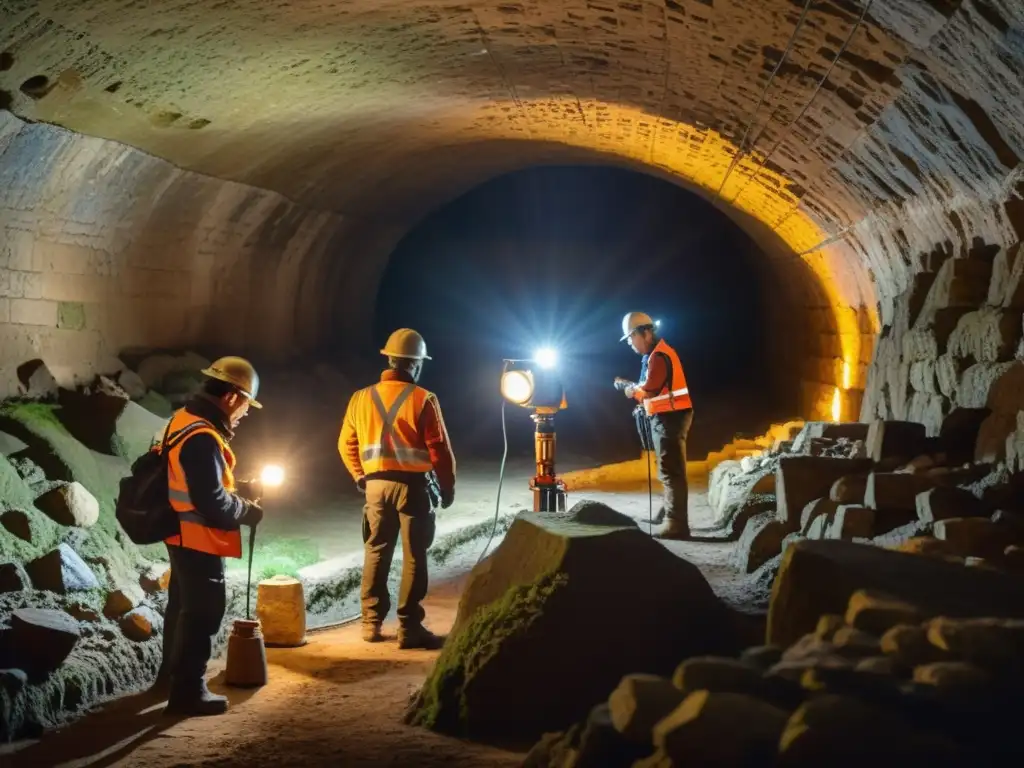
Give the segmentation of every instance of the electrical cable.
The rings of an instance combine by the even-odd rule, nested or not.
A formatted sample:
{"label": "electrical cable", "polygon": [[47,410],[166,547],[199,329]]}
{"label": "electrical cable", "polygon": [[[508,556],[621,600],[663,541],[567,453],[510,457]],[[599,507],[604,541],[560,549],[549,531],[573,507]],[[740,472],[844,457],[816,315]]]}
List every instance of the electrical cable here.
{"label": "electrical cable", "polygon": [[729,165],[718,190],[718,196],[722,193],[726,182],[739,161],[741,156],[746,150],[746,142],[758,112],[763,103],[772,82],[787,58],[795,43],[798,34],[803,25],[811,4],[812,0],[806,0],[800,16],[783,54],[773,69],[762,91],[758,102],[745,129],[743,136]]}
{"label": "electrical cable", "polygon": [[[480,564],[485,556],[495,536],[499,518],[501,493],[508,452],[508,442],[506,418],[506,401],[503,399],[501,407],[501,418],[503,441],[503,454],[500,466],[496,497],[494,519],[491,532],[483,550],[477,560],[476,565]],[[507,361],[504,366],[503,375],[507,372],[508,366]]]}

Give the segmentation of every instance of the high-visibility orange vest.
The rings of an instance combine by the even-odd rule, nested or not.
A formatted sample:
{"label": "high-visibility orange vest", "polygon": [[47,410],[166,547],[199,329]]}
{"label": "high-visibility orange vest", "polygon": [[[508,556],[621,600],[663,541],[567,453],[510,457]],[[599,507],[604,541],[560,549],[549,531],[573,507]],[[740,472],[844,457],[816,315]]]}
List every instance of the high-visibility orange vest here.
{"label": "high-visibility orange vest", "polygon": [[386,471],[427,472],[433,468],[428,449],[419,431],[419,419],[428,400],[433,397],[432,393],[414,384],[397,380],[386,380],[356,392],[349,407],[359,444],[361,461],[365,475]]}
{"label": "high-visibility orange vest", "polygon": [[209,527],[191,502],[185,476],[180,463],[180,453],[184,444],[196,434],[207,433],[214,437],[223,454],[225,465],[222,480],[225,489],[232,494],[236,489],[233,471],[236,461],[235,455],[216,428],[209,422],[181,408],[172,417],[168,433],[169,437],[198,422],[205,424],[192,430],[190,434],[171,449],[168,454],[168,481],[170,506],[179,514],[180,535],[167,538],[165,543],[224,557],[241,558],[241,534],[239,529],[230,531]]}
{"label": "high-visibility orange vest", "polygon": [[661,391],[656,395],[648,398],[643,401],[645,412],[649,415],[673,411],[692,409],[692,403],[682,365],[677,354],[673,348],[662,339],[657,344],[650,354],[664,354],[669,363],[669,370],[667,379]]}

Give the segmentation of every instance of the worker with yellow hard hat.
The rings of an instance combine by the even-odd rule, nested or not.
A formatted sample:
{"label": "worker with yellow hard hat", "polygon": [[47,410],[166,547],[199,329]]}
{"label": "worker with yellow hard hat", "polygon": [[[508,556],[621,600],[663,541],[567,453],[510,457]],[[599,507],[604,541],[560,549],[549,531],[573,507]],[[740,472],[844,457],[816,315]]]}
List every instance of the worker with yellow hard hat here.
{"label": "worker with yellow hard hat", "polygon": [[455,487],[455,460],[436,395],[417,385],[424,361],[430,360],[423,337],[412,329],[400,329],[392,333],[381,352],[388,360],[388,368],[382,372],[379,382],[354,393],[347,407],[338,445],[343,462],[359,488],[365,492],[363,531],[365,554],[361,590],[362,638],[369,643],[382,641],[381,625],[390,608],[388,575],[399,535],[403,546],[403,563],[397,610],[399,623],[398,642],[400,648],[438,648],[444,641],[423,626],[425,613],[421,605],[428,588],[427,551],[434,538],[435,526],[430,475],[436,477],[440,506],[445,509],[453,503]]}
{"label": "worker with yellow hard hat", "polygon": [[659,528],[653,533],[656,537],[666,539],[687,539],[690,535],[688,516],[688,486],[686,474],[686,441],[693,417],[692,401],[681,362],[677,353],[657,332],[657,323],[645,312],[630,312],[623,317],[621,341],[626,341],[634,352],[643,356],[639,383],[616,377],[614,387],[638,403],[637,414],[647,427],[651,444],[644,447],[653,451],[657,464],[658,476],[663,485],[663,505],[656,518]]}
{"label": "worker with yellow hard hat", "polygon": [[251,363],[240,357],[222,357],[201,372],[206,377],[200,389],[188,403],[172,415],[158,449],[167,456],[169,505],[178,513],[179,533],[166,540],[171,566],[168,602],[164,626],[163,661],[156,687],[169,686],[167,713],[184,716],[221,714],[229,708],[226,697],[214,695],[207,689],[205,674],[212,650],[212,641],[220,629],[226,609],[224,557],[242,557],[240,525],[256,526],[264,514],[257,502],[258,488],[235,481],[234,469],[237,458],[228,444],[249,409],[262,407],[256,399],[260,380]]}

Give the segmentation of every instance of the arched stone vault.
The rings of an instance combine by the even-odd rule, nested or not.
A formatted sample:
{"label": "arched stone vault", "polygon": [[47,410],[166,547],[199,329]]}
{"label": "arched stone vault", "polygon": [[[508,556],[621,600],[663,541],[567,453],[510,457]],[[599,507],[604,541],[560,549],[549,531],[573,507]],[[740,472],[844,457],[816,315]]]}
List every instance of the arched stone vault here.
{"label": "arched stone vault", "polygon": [[[191,341],[214,332],[272,352],[322,341],[325,327],[351,334],[397,237],[430,208],[495,174],[538,162],[613,161],[667,177],[714,200],[747,229],[769,257],[788,311],[801,310],[803,378],[809,382],[808,409],[818,411],[832,387],[863,389],[874,335],[894,321],[900,298],[938,246],[965,253],[974,238],[1008,246],[1020,238],[1024,140],[1024,6],[1017,0],[559,0],[513,2],[209,0],[0,0],[0,90],[15,115],[132,146],[185,171],[124,148],[7,120],[0,132],[3,225],[8,233],[7,283],[6,349],[64,350],[87,333],[99,356],[128,341]],[[71,328],[67,303],[83,305],[86,324]],[[89,279],[58,283],[69,268]],[[150,319],[122,329],[134,312]]]}

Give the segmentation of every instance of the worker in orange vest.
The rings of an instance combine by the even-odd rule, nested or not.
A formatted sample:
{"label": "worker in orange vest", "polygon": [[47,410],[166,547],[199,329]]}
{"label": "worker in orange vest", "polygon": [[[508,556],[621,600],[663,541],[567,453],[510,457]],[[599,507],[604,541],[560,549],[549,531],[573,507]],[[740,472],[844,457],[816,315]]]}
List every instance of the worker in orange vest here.
{"label": "worker in orange vest", "polygon": [[210,693],[205,678],[214,638],[219,632],[226,608],[224,557],[241,558],[242,552],[240,525],[256,526],[264,515],[256,500],[260,494],[258,484],[237,483],[233,474],[236,458],[228,444],[241,420],[247,415],[250,408],[262,408],[256,398],[260,381],[252,365],[241,357],[223,357],[202,372],[207,378],[199,392],[172,416],[161,449],[167,453],[169,502],[179,517],[180,533],[165,540],[170,557],[171,573],[164,631],[164,662],[157,684],[171,686],[166,712],[175,715],[214,715],[227,712],[227,698]]}
{"label": "worker in orange vest", "polygon": [[382,641],[381,624],[391,608],[387,580],[398,535],[402,535],[403,563],[397,610],[399,622],[399,648],[439,648],[444,640],[423,627],[425,613],[421,605],[428,588],[427,551],[434,539],[435,523],[427,473],[435,473],[440,491],[440,507],[447,508],[453,503],[455,486],[455,460],[436,395],[417,385],[425,359],[430,361],[422,335],[411,329],[400,329],[391,334],[381,354],[387,357],[389,368],[382,373],[378,383],[354,393],[348,405],[338,444],[343,463],[366,497],[362,525],[365,554],[361,589],[362,637],[367,642]]}
{"label": "worker in orange vest", "polygon": [[635,353],[645,356],[646,365],[642,369],[640,383],[620,378],[615,378],[615,387],[629,398],[639,403],[649,424],[652,449],[656,457],[658,476],[663,485],[663,505],[656,520],[660,527],[652,534],[658,538],[683,540],[690,537],[688,517],[688,486],[686,474],[686,441],[693,417],[692,403],[682,365],[676,352],[665,340],[658,337],[655,323],[649,315],[641,312],[630,312],[623,317],[621,341],[627,341]]}

